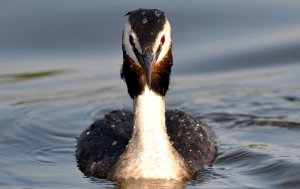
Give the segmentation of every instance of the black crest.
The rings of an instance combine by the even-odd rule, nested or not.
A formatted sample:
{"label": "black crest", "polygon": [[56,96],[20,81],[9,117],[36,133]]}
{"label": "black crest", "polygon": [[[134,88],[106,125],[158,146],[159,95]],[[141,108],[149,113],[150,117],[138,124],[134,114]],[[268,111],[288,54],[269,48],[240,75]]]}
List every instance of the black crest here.
{"label": "black crest", "polygon": [[140,43],[142,50],[145,45],[149,44],[153,44],[156,38],[160,31],[162,31],[167,19],[164,12],[161,11],[156,9],[137,9],[137,10],[129,12],[125,15],[129,15],[129,22],[133,31],[134,31],[139,39],[139,43]]}

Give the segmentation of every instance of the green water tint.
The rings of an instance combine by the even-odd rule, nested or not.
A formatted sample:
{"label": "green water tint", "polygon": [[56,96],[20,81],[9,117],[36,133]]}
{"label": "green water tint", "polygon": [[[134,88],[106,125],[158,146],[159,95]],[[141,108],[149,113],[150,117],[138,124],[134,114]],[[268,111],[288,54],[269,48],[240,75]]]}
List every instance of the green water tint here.
{"label": "green water tint", "polygon": [[265,144],[249,144],[248,147],[258,149],[264,149],[268,146]]}
{"label": "green water tint", "polygon": [[[269,119],[261,120],[254,120],[258,118],[254,117],[250,120],[250,119],[239,121],[238,121],[231,126],[232,128],[237,127],[241,127],[239,128],[252,126],[258,126],[262,127],[266,126],[277,127],[291,129],[300,129],[300,124],[297,122],[288,121],[278,120],[267,120]],[[238,115],[235,116],[238,117]],[[234,116],[233,114],[232,116]]]}
{"label": "green water tint", "polygon": [[282,127],[289,128],[300,129],[300,124],[296,122],[283,121],[277,120],[260,120],[262,121],[257,121],[254,123],[258,126],[271,126]]}
{"label": "green water tint", "polygon": [[0,82],[2,81],[11,82],[15,82],[26,81],[31,80],[38,79],[42,78],[55,76],[67,73],[67,72],[71,72],[68,70],[48,70],[50,71],[46,71],[30,72],[26,73],[8,74],[0,75]]}

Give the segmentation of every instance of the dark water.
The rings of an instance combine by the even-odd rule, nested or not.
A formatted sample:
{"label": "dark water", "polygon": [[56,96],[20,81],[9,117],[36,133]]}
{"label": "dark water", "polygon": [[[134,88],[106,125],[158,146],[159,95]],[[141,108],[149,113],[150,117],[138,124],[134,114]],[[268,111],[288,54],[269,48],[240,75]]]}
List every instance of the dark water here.
{"label": "dark water", "polygon": [[[197,1],[168,2],[154,1],[147,3],[136,1],[117,3],[94,1],[24,1],[0,1],[0,188],[114,188],[117,184],[104,180],[85,178],[77,168],[74,156],[76,138],[89,124],[109,111],[120,108],[132,108],[132,103],[126,92],[125,84],[119,79],[119,70],[122,59],[120,47],[121,33],[124,21],[123,15],[130,10],[141,7],[159,8],[166,12],[173,26],[174,56],[175,61],[170,92],[167,97],[167,106],[171,109],[180,109],[192,115],[203,119],[210,125],[217,135],[218,156],[214,165],[200,173],[197,180],[186,183],[186,188],[300,188],[300,24],[300,1],[254,1],[236,1],[232,0],[218,1]],[[129,188],[134,187],[185,187],[176,183],[133,183],[124,183]]]}

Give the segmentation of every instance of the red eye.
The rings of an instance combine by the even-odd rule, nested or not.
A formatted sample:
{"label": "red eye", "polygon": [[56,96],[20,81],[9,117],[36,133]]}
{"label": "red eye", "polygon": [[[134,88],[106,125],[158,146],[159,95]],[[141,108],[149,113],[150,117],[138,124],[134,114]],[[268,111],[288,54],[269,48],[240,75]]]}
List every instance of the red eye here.
{"label": "red eye", "polygon": [[164,45],[165,41],[165,36],[162,36],[161,41],[160,39],[160,44],[161,46]]}
{"label": "red eye", "polygon": [[134,46],[134,40],[132,36],[130,34],[129,39],[129,41],[132,46]]}

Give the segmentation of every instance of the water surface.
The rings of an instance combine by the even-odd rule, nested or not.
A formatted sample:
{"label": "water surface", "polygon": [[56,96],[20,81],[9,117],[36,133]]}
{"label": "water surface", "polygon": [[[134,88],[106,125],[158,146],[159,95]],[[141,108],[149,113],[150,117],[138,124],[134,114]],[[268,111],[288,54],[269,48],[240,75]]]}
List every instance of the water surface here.
{"label": "water surface", "polygon": [[[132,103],[126,91],[125,83],[120,80],[119,72],[122,59],[121,50],[121,32],[125,18],[123,16],[127,11],[142,7],[155,7],[165,11],[173,26],[174,56],[174,65],[170,89],[167,98],[168,109],[179,109],[202,119],[212,127],[217,137],[218,156],[213,168],[207,168],[198,175],[197,179],[186,184],[186,188],[299,188],[300,184],[300,42],[300,3],[296,1],[237,1],[233,0],[219,1],[185,1],[172,3],[157,1],[146,3],[131,1],[123,4],[107,2],[67,0],[46,2],[34,1],[1,1],[0,6],[0,155],[0,188],[115,188],[116,184],[106,180],[87,178],[77,169],[74,155],[76,139],[85,128],[108,112],[120,108],[132,109]],[[130,183],[126,186],[142,186],[146,183]],[[163,183],[150,183],[152,187],[163,187]],[[173,187],[172,183],[167,183],[167,187]]]}

